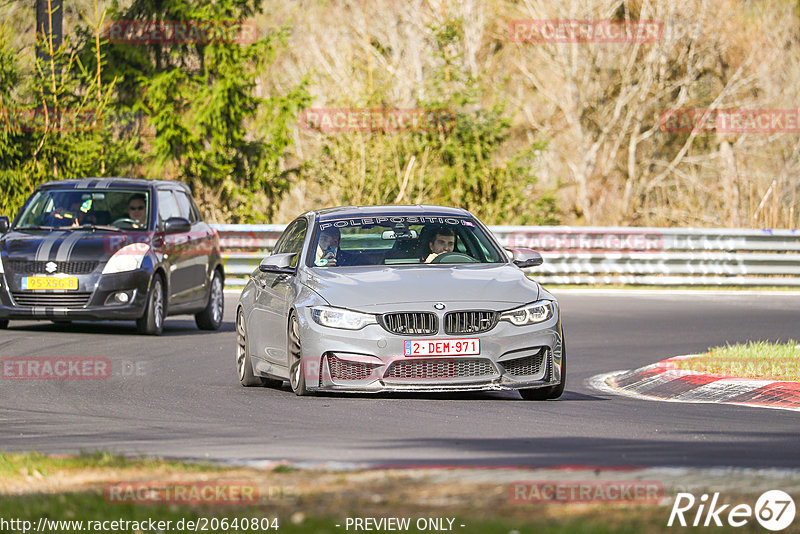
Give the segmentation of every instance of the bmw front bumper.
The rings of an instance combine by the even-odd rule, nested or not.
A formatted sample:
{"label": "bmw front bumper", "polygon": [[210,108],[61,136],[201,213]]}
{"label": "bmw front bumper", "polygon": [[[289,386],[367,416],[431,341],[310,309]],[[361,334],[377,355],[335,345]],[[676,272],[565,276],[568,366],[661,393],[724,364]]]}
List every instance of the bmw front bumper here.
{"label": "bmw front bumper", "polygon": [[[511,390],[554,386],[561,382],[563,346],[560,313],[542,323],[520,327],[501,320],[489,331],[479,334],[418,336],[395,335],[379,325],[369,325],[357,331],[345,330],[321,326],[312,319],[309,308],[300,308],[298,312],[302,345],[303,370],[308,388],[316,391],[369,392],[413,391],[425,392]],[[408,340],[437,341],[450,341],[465,338],[480,338],[480,354],[464,356],[404,356],[404,342]]]}

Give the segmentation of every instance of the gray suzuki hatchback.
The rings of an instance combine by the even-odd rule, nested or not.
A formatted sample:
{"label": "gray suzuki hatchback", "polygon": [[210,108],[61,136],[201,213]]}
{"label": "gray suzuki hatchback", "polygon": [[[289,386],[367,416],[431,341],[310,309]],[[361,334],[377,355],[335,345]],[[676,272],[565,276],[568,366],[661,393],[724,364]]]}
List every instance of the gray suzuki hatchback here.
{"label": "gray suzuki hatchback", "polygon": [[73,320],[135,320],[140,333],[157,335],[162,332],[165,316],[193,313],[199,329],[217,330],[222,323],[224,274],[216,231],[202,220],[187,185],[179,182],[115,178],[89,178],[45,183],[36,189],[11,223],[8,217],[0,217],[0,328],[6,328],[11,320],[18,319],[69,322]]}

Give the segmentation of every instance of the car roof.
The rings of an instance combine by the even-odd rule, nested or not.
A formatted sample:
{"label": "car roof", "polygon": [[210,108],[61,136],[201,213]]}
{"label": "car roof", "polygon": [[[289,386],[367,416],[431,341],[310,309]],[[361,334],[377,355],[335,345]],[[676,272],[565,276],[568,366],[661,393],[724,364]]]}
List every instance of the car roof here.
{"label": "car roof", "polygon": [[107,189],[120,187],[134,189],[149,189],[154,186],[168,186],[175,187],[190,191],[189,187],[183,182],[167,180],[154,180],[116,177],[108,177],[104,178],[89,178],[69,180],[50,181],[40,185],[39,188],[80,189]]}
{"label": "car roof", "polygon": [[438,217],[457,216],[463,217],[466,216],[473,217],[466,209],[432,205],[380,205],[378,206],[348,206],[329,208],[308,212],[303,215],[318,215],[321,220],[325,220],[336,219],[346,217],[373,217],[379,215],[389,214],[397,216],[434,216]]}

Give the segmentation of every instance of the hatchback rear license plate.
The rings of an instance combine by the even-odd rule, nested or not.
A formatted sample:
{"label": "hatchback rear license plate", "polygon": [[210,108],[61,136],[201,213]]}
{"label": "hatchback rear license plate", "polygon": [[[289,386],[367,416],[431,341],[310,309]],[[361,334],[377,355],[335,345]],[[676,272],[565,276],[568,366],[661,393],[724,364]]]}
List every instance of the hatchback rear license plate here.
{"label": "hatchback rear license plate", "polygon": [[464,338],[462,339],[434,340],[406,340],[404,343],[404,355],[413,357],[416,356],[447,356],[470,355],[480,355],[480,338]]}

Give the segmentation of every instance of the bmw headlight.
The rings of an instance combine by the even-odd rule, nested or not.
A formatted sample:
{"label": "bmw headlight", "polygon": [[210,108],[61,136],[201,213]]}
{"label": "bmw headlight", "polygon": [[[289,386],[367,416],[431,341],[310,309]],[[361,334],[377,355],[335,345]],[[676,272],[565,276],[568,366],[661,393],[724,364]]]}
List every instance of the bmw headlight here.
{"label": "bmw headlight", "polygon": [[543,322],[549,319],[556,314],[554,301],[542,300],[515,309],[504,312],[500,315],[500,319],[508,321],[517,326],[524,326]]}
{"label": "bmw headlight", "polygon": [[132,271],[140,268],[146,255],[150,250],[149,244],[141,243],[134,243],[126,246],[117,251],[109,260],[102,271],[103,274],[108,274]]}
{"label": "bmw headlight", "polygon": [[320,306],[311,308],[311,314],[314,321],[323,326],[351,330],[358,330],[370,324],[378,324],[375,315],[336,308]]}

